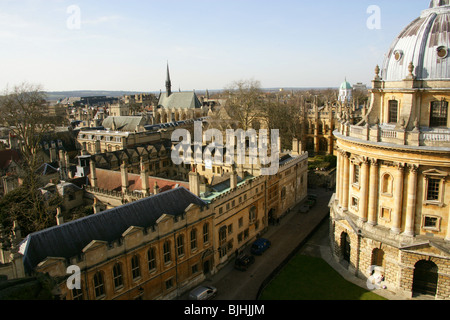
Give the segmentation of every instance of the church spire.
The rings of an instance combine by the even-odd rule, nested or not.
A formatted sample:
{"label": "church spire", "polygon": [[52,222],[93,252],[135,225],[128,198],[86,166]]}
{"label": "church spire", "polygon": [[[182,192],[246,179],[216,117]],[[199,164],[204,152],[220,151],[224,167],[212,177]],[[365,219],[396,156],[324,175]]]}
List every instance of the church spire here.
{"label": "church spire", "polygon": [[167,61],[167,71],[166,86],[166,90],[167,96],[170,96],[172,94],[171,89],[171,82],[170,78],[169,65]]}

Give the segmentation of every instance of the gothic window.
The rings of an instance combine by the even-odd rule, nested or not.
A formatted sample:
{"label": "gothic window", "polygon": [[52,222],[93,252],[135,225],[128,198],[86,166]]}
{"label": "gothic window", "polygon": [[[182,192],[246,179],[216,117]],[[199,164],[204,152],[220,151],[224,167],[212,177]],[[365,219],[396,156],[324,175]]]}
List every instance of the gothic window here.
{"label": "gothic window", "polygon": [[131,260],[131,266],[132,276],[133,280],[134,280],[138,279],[141,275],[140,270],[140,260],[138,255],[135,255]]}
{"label": "gothic window", "polygon": [[120,263],[116,263],[113,268],[113,280],[115,289],[119,289],[119,288],[123,287],[123,282],[122,267]]}
{"label": "gothic window", "polygon": [[389,102],[388,111],[388,123],[397,123],[398,121],[398,101],[394,100],[390,100]]}
{"label": "gothic window", "polygon": [[104,297],[105,295],[105,289],[104,278],[103,273],[99,271],[95,274],[93,279],[94,285],[94,291],[96,299],[100,299]]}
{"label": "gothic window", "polygon": [[166,241],[163,246],[163,255],[164,263],[166,264],[171,262],[171,253],[170,242],[168,241]]}
{"label": "gothic window", "polygon": [[177,250],[178,256],[180,256],[184,255],[184,237],[181,235],[177,237]]}
{"label": "gothic window", "polygon": [[206,222],[203,226],[203,243],[208,243],[209,241],[209,224],[207,223]]}
{"label": "gothic window", "polygon": [[448,117],[448,102],[444,101],[435,101],[431,103],[430,122],[430,127],[447,127]]}
{"label": "gothic window", "polygon": [[227,237],[227,228],[228,227],[224,226],[220,228],[219,233],[219,244],[222,245],[225,241],[226,243]]}
{"label": "gothic window", "polygon": [[155,248],[150,248],[147,253],[148,263],[148,267],[149,271],[154,271],[156,268],[156,252]]}
{"label": "gothic window", "polygon": [[249,214],[249,223],[251,224],[255,222],[257,218],[257,210],[256,206],[254,206],[250,209]]}
{"label": "gothic window", "polygon": [[193,250],[197,249],[197,231],[196,229],[192,229],[190,233],[191,240],[190,242],[191,246],[191,250]]}

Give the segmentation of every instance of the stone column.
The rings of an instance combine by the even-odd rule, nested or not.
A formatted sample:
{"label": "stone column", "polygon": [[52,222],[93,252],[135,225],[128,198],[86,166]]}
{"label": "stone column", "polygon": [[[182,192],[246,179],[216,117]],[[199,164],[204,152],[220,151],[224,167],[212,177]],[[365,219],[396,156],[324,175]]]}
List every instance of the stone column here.
{"label": "stone column", "polygon": [[368,218],[368,199],[369,177],[369,161],[368,159],[364,159],[364,160],[361,167],[361,175],[360,179],[361,183],[361,195],[359,212],[360,214],[358,219],[362,222],[367,222]]}
{"label": "stone column", "polygon": [[[445,239],[445,241],[450,242],[450,218],[448,219],[447,232]],[[450,207],[449,209],[448,212],[449,210],[448,216],[450,217]]]}
{"label": "stone column", "polygon": [[403,190],[404,170],[404,166],[401,164],[397,164],[397,174],[395,180],[394,201],[395,201],[394,205],[392,225],[391,231],[395,234],[399,234],[401,230],[402,217],[403,195]]}
{"label": "stone column", "polygon": [[370,172],[369,198],[368,201],[368,224],[373,225],[373,226],[377,225],[378,198],[379,178],[379,165],[376,159],[371,159]]}
{"label": "stone column", "polygon": [[341,155],[339,150],[338,150],[337,154],[337,158],[336,175],[336,202],[337,200],[339,205],[340,201],[340,192],[341,194],[340,186],[341,176],[342,172],[340,166],[341,162]]}
{"label": "stone column", "polygon": [[349,185],[350,179],[349,175],[350,171],[350,161],[348,153],[344,153],[343,157],[344,167],[342,179],[343,179],[342,198],[342,206],[344,210],[348,210],[349,202]]}
{"label": "stone column", "polygon": [[415,219],[416,207],[416,202],[417,184],[418,166],[414,165],[411,165],[410,168],[408,183],[408,192],[407,205],[406,214],[405,229],[404,234],[408,236],[414,236]]}
{"label": "stone column", "polygon": [[340,157],[340,161],[339,176],[339,204],[342,208],[343,201],[343,197],[344,191],[343,193],[344,183],[344,168],[345,160],[344,153],[341,149],[339,153]]}

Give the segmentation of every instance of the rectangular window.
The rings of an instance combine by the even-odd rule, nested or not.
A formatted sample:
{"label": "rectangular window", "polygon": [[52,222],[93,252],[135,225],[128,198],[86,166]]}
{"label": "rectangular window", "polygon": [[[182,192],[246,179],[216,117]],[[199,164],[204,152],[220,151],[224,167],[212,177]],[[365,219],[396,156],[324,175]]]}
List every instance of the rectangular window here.
{"label": "rectangular window", "polygon": [[355,184],[359,185],[360,179],[360,166],[356,164],[353,167],[354,171],[353,169],[353,184]]}
{"label": "rectangular window", "polygon": [[398,101],[394,100],[390,100],[389,103],[388,118],[388,122],[391,123],[397,123],[398,121]]}
{"label": "rectangular window", "polygon": [[442,180],[436,179],[429,179],[428,181],[427,196],[427,200],[430,201],[439,201],[439,197],[440,181]]}
{"label": "rectangular window", "polygon": [[448,102],[444,101],[435,101],[431,103],[430,118],[430,127],[447,127],[448,119]]}
{"label": "rectangular window", "polygon": [[424,228],[432,229],[436,229],[438,225],[438,218],[434,217],[433,217],[426,216],[424,219]]}
{"label": "rectangular window", "polygon": [[427,196],[427,200],[430,201],[439,201],[439,197],[440,181],[439,179],[429,179],[428,183]]}

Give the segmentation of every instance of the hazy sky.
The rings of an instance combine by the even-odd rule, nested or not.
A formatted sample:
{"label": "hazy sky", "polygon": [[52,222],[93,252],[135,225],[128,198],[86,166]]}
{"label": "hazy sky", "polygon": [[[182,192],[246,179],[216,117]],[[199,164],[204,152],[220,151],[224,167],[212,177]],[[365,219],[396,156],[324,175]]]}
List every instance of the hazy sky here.
{"label": "hazy sky", "polygon": [[[173,90],[186,90],[222,89],[235,80],[248,79],[259,80],[263,87],[336,87],[346,78],[351,83],[362,82],[369,85],[374,75],[375,66],[382,63],[384,55],[395,37],[429,5],[429,0],[320,0],[139,0],[0,0],[0,90],[25,81],[40,85],[47,91],[72,90],[113,90],[156,91],[164,88],[166,62],[170,64]],[[367,21],[372,22],[375,12],[366,12],[373,4],[380,9],[380,28],[368,28]]]}

